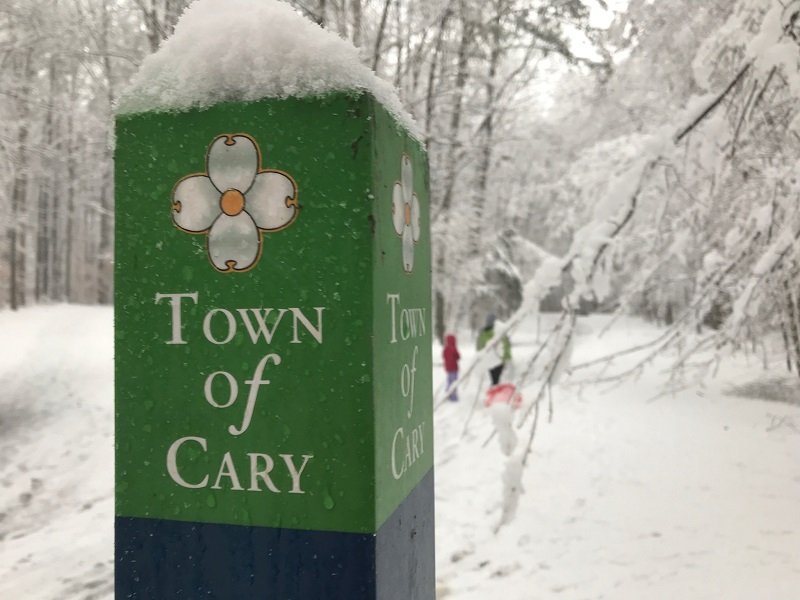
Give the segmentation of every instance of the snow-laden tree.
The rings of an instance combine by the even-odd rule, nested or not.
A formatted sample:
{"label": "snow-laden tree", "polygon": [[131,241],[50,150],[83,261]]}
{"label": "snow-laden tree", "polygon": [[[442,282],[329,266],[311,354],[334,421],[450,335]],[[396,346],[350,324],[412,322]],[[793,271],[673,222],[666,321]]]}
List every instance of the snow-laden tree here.
{"label": "snow-laden tree", "polygon": [[0,304],[16,308],[32,301],[110,302],[112,294],[113,234],[113,173],[111,143],[113,106],[119,89],[125,84],[141,60],[169,34],[186,2],[182,0],[135,0],[131,1],[93,0],[1,0],[0,11],[0,115],[5,125],[0,141],[0,158],[9,168],[0,170],[0,212],[5,228],[0,243]]}
{"label": "snow-laden tree", "polygon": [[[577,124],[584,136],[571,138],[584,144],[573,150],[579,170],[569,170],[551,185],[580,190],[574,203],[578,224],[591,223],[595,211],[588,208],[615,190],[593,174],[637,172],[643,157],[648,160],[626,228],[620,231],[595,267],[594,279],[614,282],[613,302],[622,310],[637,311],[673,326],[672,342],[696,350],[728,344],[741,346],[776,330],[783,335],[792,365],[798,361],[796,252],[797,206],[794,172],[799,139],[792,129],[797,113],[799,47],[793,31],[799,4],[784,5],[768,0],[750,0],[734,6],[710,7],[686,3],[684,11],[662,12],[657,3],[632,6],[646,22],[661,24],[657,29],[638,28],[635,45],[609,82],[593,90],[593,110]],[[625,92],[638,81],[644,85],[645,103]],[[594,290],[589,280],[587,294],[600,300],[613,290]],[[656,54],[666,50],[674,58],[667,69]],[[678,363],[683,366],[690,364],[689,351]],[[705,330],[698,339],[684,339]]]}
{"label": "snow-laden tree", "polygon": [[[638,357],[635,367],[615,372],[609,356],[603,379],[612,380],[637,374],[644,365],[658,357],[672,357],[671,387],[687,385],[709,375],[724,351],[750,349],[775,334],[783,338],[787,365],[797,371],[800,364],[800,318],[798,314],[798,242],[800,227],[796,166],[800,139],[796,133],[800,64],[797,30],[800,2],[782,3],[771,0],[744,0],[726,5],[683,3],[684,11],[647,2],[633,4],[626,20],[638,12],[639,24],[625,24],[614,76],[596,85],[572,87],[553,113],[565,139],[548,147],[565,151],[531,204],[553,226],[540,244],[555,249],[525,284],[521,309],[510,317],[505,332],[518,328],[524,313],[537,310],[551,289],[563,288],[562,314],[516,382],[524,388],[526,402],[515,425],[528,431],[525,442],[509,457],[503,524],[511,519],[521,487],[519,478],[537,428],[541,403],[549,398],[552,386],[568,377],[579,380],[588,365],[572,365],[570,355],[581,299],[604,303],[622,312],[641,312],[669,325],[658,338],[628,351]],[[560,198],[558,205],[548,205],[547,198]],[[527,212],[518,207],[516,219]]]}
{"label": "snow-laden tree", "polygon": [[[639,312],[691,335],[711,325],[704,344],[741,343],[770,331],[782,333],[793,369],[800,360],[796,259],[785,232],[795,217],[793,157],[796,153],[797,3],[757,0],[658,3],[632,0],[607,30],[592,28],[591,1],[517,0],[306,0],[292,2],[301,12],[359,45],[364,62],[395,83],[425,133],[432,169],[436,327],[440,334],[492,308],[510,316],[518,306],[529,306],[531,283],[560,290],[555,305],[570,291],[599,306]],[[31,300],[110,301],[113,211],[109,133],[113,101],[139,63],[170,32],[186,3],[181,0],[71,0],[64,2],[5,0],[0,4],[1,114],[7,126],[0,141],[0,155],[11,168],[0,171],[0,208],[5,228],[0,254],[1,301],[15,307]]]}

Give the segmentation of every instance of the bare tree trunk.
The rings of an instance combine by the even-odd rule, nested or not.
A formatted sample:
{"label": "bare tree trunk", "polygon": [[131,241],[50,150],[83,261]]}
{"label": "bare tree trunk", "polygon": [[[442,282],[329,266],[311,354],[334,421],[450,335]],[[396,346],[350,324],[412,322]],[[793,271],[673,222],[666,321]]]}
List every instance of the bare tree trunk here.
{"label": "bare tree trunk", "polygon": [[[51,252],[50,246],[55,241],[51,236],[53,226],[52,222],[53,184],[54,176],[52,166],[56,159],[50,157],[41,177],[37,221],[36,276],[35,297],[37,302],[45,298],[50,298],[51,292],[50,267],[49,263]],[[51,57],[50,62],[48,80],[49,84],[47,106],[44,128],[45,142],[48,152],[52,152],[55,136],[55,123],[54,114],[56,98],[57,72],[55,57]]]}
{"label": "bare tree trunk", "polygon": [[337,27],[339,36],[347,40],[349,36],[348,27],[348,6],[346,0],[340,0],[335,3]]}
{"label": "bare tree trunk", "polygon": [[324,28],[326,25],[327,0],[319,0],[318,8],[315,16],[315,20],[317,24]]}
{"label": "bare tree trunk", "polygon": [[[458,49],[456,77],[447,140],[447,148],[445,158],[445,181],[440,210],[443,231],[449,232],[450,216],[457,172],[457,153],[460,148],[459,137],[461,125],[464,97],[468,76],[469,54],[472,41],[473,26],[467,19],[464,9],[464,4],[462,0],[461,5],[461,11],[462,31]],[[450,303],[445,297],[440,284],[437,288],[434,297],[434,313],[437,318],[435,333],[440,340],[444,339],[446,324],[451,313]],[[440,277],[448,270],[447,254],[449,250],[444,246],[438,254],[435,272]]]}
{"label": "bare tree trunk", "polygon": [[787,326],[785,320],[781,325],[781,332],[782,340],[784,344],[786,365],[787,371],[791,373],[794,369],[793,364],[791,348],[789,340],[789,336],[787,330]]}
{"label": "bare tree trunk", "polygon": [[396,31],[395,40],[396,38],[397,59],[395,65],[394,85],[400,92],[401,99],[403,96],[403,91],[402,89],[403,81],[404,53],[405,46],[404,46],[402,26],[403,26],[402,17],[402,8],[400,0],[395,0],[396,14],[396,22],[395,20]]}
{"label": "bare tree trunk", "polygon": [[74,203],[76,180],[76,148],[74,132],[74,110],[77,99],[77,73],[73,73],[70,100],[70,109],[67,116],[66,141],[67,154],[66,165],[67,188],[64,247],[63,257],[64,265],[64,298],[68,303],[74,300],[73,264],[74,252],[74,228],[75,208]]}
{"label": "bare tree trunk", "polygon": [[[63,160],[65,143],[64,128],[64,122],[69,118],[66,111],[62,114],[55,113],[54,135],[55,133],[54,148],[55,154],[59,159],[53,163],[51,174],[52,184],[51,189],[52,197],[49,208],[49,239],[47,260],[48,264],[49,299],[59,301],[65,301],[65,288],[63,264],[63,216],[64,210],[62,200],[69,182],[65,182],[65,164]],[[61,75],[60,80],[67,79]]]}
{"label": "bare tree trunk", "polygon": [[382,46],[388,14],[392,1],[393,0],[385,0],[380,22],[377,33],[373,54],[372,69],[377,72],[381,57]]}
{"label": "bare tree trunk", "polygon": [[136,0],[143,15],[144,23],[151,52],[153,53],[157,51],[161,41],[165,36],[158,18],[155,6],[155,0],[152,0],[148,5],[142,0]]}
{"label": "bare tree trunk", "polygon": [[360,47],[362,42],[363,15],[362,8],[362,0],[351,0],[351,8],[353,16],[353,24],[352,39],[353,43],[356,47]]}
{"label": "bare tree trunk", "polygon": [[173,31],[180,14],[181,9],[187,4],[187,0],[136,0],[143,17],[146,32],[151,52],[157,51],[163,39],[167,38]]}
{"label": "bare tree trunk", "polygon": [[[67,174],[69,179],[66,218],[66,228],[64,241],[65,245],[64,259],[64,299],[68,302],[73,301],[73,279],[74,275],[72,266],[74,246],[74,187],[73,178],[75,174],[74,159],[71,155],[68,158],[68,163]],[[70,148],[70,154],[75,150]]]}
{"label": "bare tree trunk", "polygon": [[457,165],[457,152],[460,147],[459,136],[461,124],[464,94],[468,76],[468,66],[472,32],[472,25],[464,19],[462,25],[462,34],[458,51],[456,80],[453,98],[453,107],[450,120],[447,143],[448,147],[445,162],[445,189],[442,200],[442,211],[444,215],[450,210],[455,182]]}
{"label": "bare tree trunk", "polygon": [[[113,161],[109,150],[106,150],[105,171],[100,196],[99,225],[99,242],[97,256],[96,278],[97,282],[97,302],[102,303],[108,303],[112,300],[113,292],[113,275],[110,268],[113,242],[112,235],[113,224],[110,217],[113,209]],[[106,95],[109,126],[113,121],[113,107],[115,98],[114,85],[114,75],[109,53],[109,43],[111,32],[110,8],[107,0],[105,0],[102,11],[102,37],[103,67],[106,80]]]}
{"label": "bare tree trunk", "polygon": [[426,103],[425,129],[426,137],[425,144],[429,149],[432,139],[433,118],[435,110],[435,96],[437,68],[442,51],[444,36],[452,11],[448,8],[444,13],[439,24],[439,30],[429,71],[427,84]]}
{"label": "bare tree trunk", "polygon": [[19,60],[19,73],[21,84],[17,104],[18,127],[16,141],[15,174],[13,178],[11,197],[11,212],[9,229],[10,307],[14,311],[26,304],[26,235],[25,218],[27,214],[26,204],[29,179],[28,148],[30,107],[29,103],[34,72],[32,61],[32,50],[28,50]]}
{"label": "bare tree trunk", "polygon": [[47,271],[48,237],[47,238],[48,225],[47,220],[49,216],[49,179],[46,177],[42,177],[36,216],[36,257],[35,261],[36,267],[34,289],[34,299],[37,303],[42,301],[46,297],[47,291]]}
{"label": "bare tree trunk", "polygon": [[485,201],[491,164],[494,138],[494,123],[496,107],[496,78],[501,55],[501,34],[499,21],[501,14],[501,7],[497,5],[497,9],[490,25],[490,48],[488,72],[485,86],[484,117],[478,132],[481,140],[480,156],[472,209],[472,225],[470,229],[470,251],[475,254],[480,253],[482,249],[480,244],[481,234],[485,227],[483,220],[486,203]]}
{"label": "bare tree trunk", "polygon": [[800,314],[798,314],[798,307],[791,290],[791,285],[788,280],[784,280],[783,284],[785,293],[788,327],[788,331],[791,351],[796,373],[800,376],[800,328],[797,321],[800,320]]}

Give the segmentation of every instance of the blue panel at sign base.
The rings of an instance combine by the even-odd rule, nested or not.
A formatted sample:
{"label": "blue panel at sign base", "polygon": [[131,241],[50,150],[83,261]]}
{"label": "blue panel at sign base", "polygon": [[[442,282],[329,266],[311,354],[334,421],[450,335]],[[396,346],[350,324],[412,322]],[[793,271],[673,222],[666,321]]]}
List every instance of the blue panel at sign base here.
{"label": "blue panel at sign base", "polygon": [[186,522],[156,519],[116,517],[116,598],[138,600],[208,599],[229,600],[435,600],[433,489],[432,469],[385,523],[375,535]]}

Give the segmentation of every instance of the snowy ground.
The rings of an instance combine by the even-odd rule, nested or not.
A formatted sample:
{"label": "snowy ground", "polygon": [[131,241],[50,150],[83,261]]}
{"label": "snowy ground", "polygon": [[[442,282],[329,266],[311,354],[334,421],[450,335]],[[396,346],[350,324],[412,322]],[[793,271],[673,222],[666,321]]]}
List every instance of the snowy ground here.
{"label": "snowy ground", "polygon": [[97,600],[113,597],[113,365],[112,312],[111,308],[62,307],[29,309],[18,313],[0,312],[0,598],[11,600]]}
{"label": "snowy ground", "polygon": [[[783,379],[779,364],[765,371],[755,360],[735,359],[724,363],[716,380],[673,396],[652,400],[660,381],[658,365],[638,380],[609,391],[594,387],[556,389],[554,423],[542,422],[524,478],[525,492],[515,521],[495,534],[501,506],[501,478],[505,460],[494,437],[488,411],[477,409],[464,432],[480,376],[472,377],[458,404],[446,404],[437,411],[437,569],[440,600],[612,599],[617,600],[667,599],[794,600],[800,588],[800,416],[796,383]],[[113,405],[112,311],[108,308],[56,307],[0,313],[0,598],[34,600],[106,600],[112,598],[113,496]],[[636,321],[598,340],[601,318],[583,320],[575,361],[640,341],[655,331]],[[521,363],[536,337],[532,326],[515,337],[515,360]],[[466,356],[472,343],[462,336],[461,350]],[[784,402],[758,401],[751,396],[777,397]]]}

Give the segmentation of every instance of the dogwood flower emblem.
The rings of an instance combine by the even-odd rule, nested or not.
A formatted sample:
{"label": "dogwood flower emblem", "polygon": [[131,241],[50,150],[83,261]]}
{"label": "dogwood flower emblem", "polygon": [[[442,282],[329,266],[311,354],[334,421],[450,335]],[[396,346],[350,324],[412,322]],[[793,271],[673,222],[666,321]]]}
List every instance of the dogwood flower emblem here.
{"label": "dogwood flower emblem", "polygon": [[261,169],[261,152],[255,140],[247,134],[223,134],[212,140],[206,155],[206,172],[187,176],[178,181],[172,192],[172,219],[176,227],[187,233],[207,235],[207,252],[210,262],[217,271],[228,273],[247,271],[256,265],[262,253],[263,233],[280,231],[291,225],[298,215],[297,186],[292,177],[282,171]]}
{"label": "dogwood flower emblem", "polygon": [[403,266],[406,273],[412,273],[414,260],[414,244],[419,241],[421,234],[421,215],[418,197],[413,192],[413,175],[411,159],[404,153],[401,160],[401,181],[395,183],[393,189],[392,213],[394,229],[402,240],[402,256]]}

